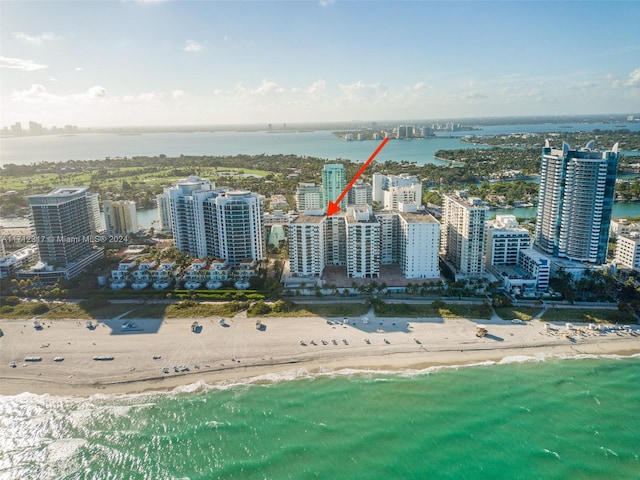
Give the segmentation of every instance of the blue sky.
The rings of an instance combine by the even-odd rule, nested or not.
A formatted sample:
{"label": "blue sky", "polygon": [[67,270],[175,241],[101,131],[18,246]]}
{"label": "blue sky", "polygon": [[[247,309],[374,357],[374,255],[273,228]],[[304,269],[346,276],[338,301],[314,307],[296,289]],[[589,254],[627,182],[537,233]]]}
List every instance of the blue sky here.
{"label": "blue sky", "polygon": [[537,2],[436,1],[247,1],[231,2],[163,0],[129,1],[9,1],[0,1],[0,125],[33,120],[48,125],[76,124],[82,126],[233,124],[249,123],[456,118],[484,116],[620,113],[640,113],[640,2],[594,1]]}

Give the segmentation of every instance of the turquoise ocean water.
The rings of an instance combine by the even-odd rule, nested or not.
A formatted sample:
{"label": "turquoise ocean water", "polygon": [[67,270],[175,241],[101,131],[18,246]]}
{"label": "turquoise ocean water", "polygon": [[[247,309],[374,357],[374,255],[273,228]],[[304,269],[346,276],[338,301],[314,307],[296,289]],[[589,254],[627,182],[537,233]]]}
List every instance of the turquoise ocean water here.
{"label": "turquoise ocean water", "polygon": [[368,373],[307,377],[267,383],[240,384],[224,387],[188,386],[181,392],[77,398],[27,394],[0,398],[0,479],[21,479],[410,479],[637,479],[640,471],[640,357],[624,358],[583,358],[526,362],[516,361],[470,367],[435,369],[415,374]]}

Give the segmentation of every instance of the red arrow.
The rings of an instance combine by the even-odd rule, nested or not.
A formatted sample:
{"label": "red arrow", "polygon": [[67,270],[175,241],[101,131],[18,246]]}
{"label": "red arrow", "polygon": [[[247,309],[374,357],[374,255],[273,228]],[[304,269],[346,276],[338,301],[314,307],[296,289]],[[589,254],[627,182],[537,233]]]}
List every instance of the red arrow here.
{"label": "red arrow", "polygon": [[383,148],[389,140],[389,137],[386,137],[369,158],[362,166],[340,195],[334,202],[330,201],[328,202],[327,211],[327,216],[330,216],[340,211],[341,210],[338,204],[342,201],[354,184],[364,171],[371,163],[378,154]]}

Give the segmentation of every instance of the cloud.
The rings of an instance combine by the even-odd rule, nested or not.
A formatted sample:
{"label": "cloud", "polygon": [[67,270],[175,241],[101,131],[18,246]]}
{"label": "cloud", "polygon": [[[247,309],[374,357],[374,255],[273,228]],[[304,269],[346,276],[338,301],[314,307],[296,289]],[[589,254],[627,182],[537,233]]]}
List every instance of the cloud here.
{"label": "cloud", "polygon": [[326,81],[322,79],[318,79],[308,88],[306,90],[307,93],[312,94],[319,94],[323,92],[326,88]]}
{"label": "cloud", "polygon": [[181,90],[173,90],[171,93],[171,98],[173,99],[177,99],[183,97],[185,94],[185,92]]}
{"label": "cloud", "polygon": [[107,91],[102,87],[97,85],[90,88],[84,93],[80,94],[58,95],[50,93],[43,85],[37,84],[33,84],[29,90],[14,91],[11,96],[11,100],[17,102],[21,102],[33,104],[57,104],[66,103],[72,101],[89,101],[97,99],[101,99],[107,97]]}
{"label": "cloud", "polygon": [[319,0],[319,5],[326,8],[334,4],[335,4],[335,0]]}
{"label": "cloud", "polygon": [[73,70],[78,71],[83,71],[83,68],[81,67],[75,67],[75,69]]}
{"label": "cloud", "polygon": [[340,89],[346,97],[347,100],[353,103],[359,103],[363,102],[370,103],[382,103],[389,100],[391,93],[388,87],[378,82],[370,84],[363,83],[361,80],[354,83],[345,85],[340,84]]}
{"label": "cloud", "polygon": [[637,68],[629,74],[629,78],[625,83],[626,86],[636,87],[640,87],[640,68]]}
{"label": "cloud", "polygon": [[235,86],[235,97],[252,96],[260,96],[265,97],[274,94],[281,94],[285,92],[285,89],[277,83],[273,81],[263,80],[261,85],[254,89],[249,88],[241,83]]}
{"label": "cloud", "polygon": [[20,70],[25,71],[34,71],[44,69],[48,67],[45,65],[38,64],[30,60],[15,58],[4,57],[0,56],[0,67]]}
{"label": "cloud", "polygon": [[23,32],[13,32],[13,36],[17,39],[33,45],[40,45],[47,41],[57,40],[61,38],[53,33],[49,32],[45,32],[39,35],[33,36]]}
{"label": "cloud", "polygon": [[199,43],[193,40],[187,40],[185,46],[183,50],[187,52],[193,53],[202,51],[203,50],[203,46]]}

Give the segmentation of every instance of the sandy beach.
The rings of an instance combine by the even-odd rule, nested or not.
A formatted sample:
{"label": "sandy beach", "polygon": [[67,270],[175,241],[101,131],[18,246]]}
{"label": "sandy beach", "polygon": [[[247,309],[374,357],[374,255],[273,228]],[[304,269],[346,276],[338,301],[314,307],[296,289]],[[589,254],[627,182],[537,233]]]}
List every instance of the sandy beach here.
{"label": "sandy beach", "polygon": [[[519,324],[498,320],[480,321],[469,319],[420,319],[376,318],[372,315],[348,319],[347,326],[339,319],[309,318],[263,318],[264,330],[257,329],[255,320],[242,313],[220,325],[219,319],[197,319],[202,328],[198,334],[191,331],[194,319],[138,320],[123,330],[124,320],[95,321],[96,328],[88,329],[85,322],[71,319],[44,321],[41,329],[35,329],[30,320],[0,320],[0,327],[4,334],[0,339],[0,394],[12,395],[24,392],[87,396],[98,393],[129,393],[171,389],[200,381],[210,384],[234,383],[242,379],[300,375],[345,370],[383,371],[420,370],[433,366],[471,364],[521,356],[572,355],[640,354],[640,330],[638,326],[618,331],[593,331],[583,324],[577,324],[570,332],[566,325],[553,325],[538,321]],[[486,325],[489,334],[483,338],[475,336],[478,322]]]}

